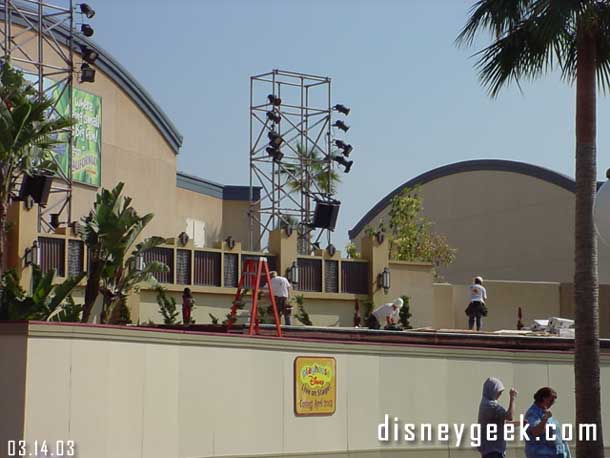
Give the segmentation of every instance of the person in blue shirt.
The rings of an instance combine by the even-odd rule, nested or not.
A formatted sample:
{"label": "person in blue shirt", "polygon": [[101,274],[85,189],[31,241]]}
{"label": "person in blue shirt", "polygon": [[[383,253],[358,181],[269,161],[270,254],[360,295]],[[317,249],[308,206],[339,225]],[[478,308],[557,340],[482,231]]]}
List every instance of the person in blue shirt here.
{"label": "person in blue shirt", "polygon": [[570,451],[567,443],[562,439],[561,426],[557,420],[553,417],[550,409],[557,399],[557,395],[556,391],[549,387],[545,387],[538,390],[534,395],[534,403],[528,410],[525,415],[525,420],[528,425],[528,440],[526,441],[525,450],[526,458],[571,458]]}

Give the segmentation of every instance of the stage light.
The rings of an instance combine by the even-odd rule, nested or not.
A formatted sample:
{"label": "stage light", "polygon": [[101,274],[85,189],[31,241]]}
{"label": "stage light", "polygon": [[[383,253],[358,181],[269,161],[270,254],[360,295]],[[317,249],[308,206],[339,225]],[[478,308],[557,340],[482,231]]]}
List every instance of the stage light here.
{"label": "stage light", "polygon": [[342,154],[347,157],[349,157],[350,153],[353,151],[353,147],[349,144],[347,144],[344,142],[340,140],[335,140],[335,144],[338,148],[342,149]]}
{"label": "stage light", "polygon": [[284,140],[283,139],[278,133],[272,131],[268,133],[268,137],[270,141],[269,144],[271,147],[278,148],[280,147]]}
{"label": "stage light", "polygon": [[350,112],[350,108],[346,107],[345,106],[341,104],[338,104],[333,107],[334,110],[338,111],[343,114],[347,116]]}
{"label": "stage light", "polygon": [[84,46],[82,47],[81,48],[81,53],[83,60],[84,60],[90,64],[92,64],[98,59],[99,55],[96,51],[88,47]]}
{"label": "stage light", "polygon": [[274,111],[270,111],[266,113],[268,119],[277,124],[278,123],[281,121],[281,117],[280,114]]}
{"label": "stage light", "polygon": [[278,106],[281,105],[281,98],[274,96],[276,95],[270,94],[268,96],[269,103],[274,106]]}
{"label": "stage light", "polygon": [[344,173],[349,173],[353,164],[353,161],[349,161],[344,158],[345,157],[339,156],[333,156],[332,159],[338,163],[344,166]]}
{"label": "stage light", "polygon": [[267,147],[266,150],[269,156],[272,157],[275,162],[280,162],[284,155],[278,148],[272,147]]}
{"label": "stage light", "polygon": [[346,132],[349,130],[350,126],[346,125],[343,121],[339,120],[337,120],[333,125],[333,126],[338,128],[345,132]]}
{"label": "stage light", "polygon": [[93,36],[94,32],[93,28],[90,25],[86,24],[82,24],[81,27],[81,31],[86,37],[90,37]]}
{"label": "stage light", "polygon": [[88,82],[93,83],[95,80],[95,73],[97,72],[86,63],[81,64],[81,72],[80,81],[81,83]]}
{"label": "stage light", "polygon": [[49,223],[50,225],[53,229],[57,229],[60,225],[60,219],[59,221],[60,214],[56,213],[52,213],[54,214],[50,214],[50,219]]}
{"label": "stage light", "polygon": [[80,4],[80,9],[81,13],[85,15],[89,19],[95,16],[95,12],[88,4],[84,3]]}

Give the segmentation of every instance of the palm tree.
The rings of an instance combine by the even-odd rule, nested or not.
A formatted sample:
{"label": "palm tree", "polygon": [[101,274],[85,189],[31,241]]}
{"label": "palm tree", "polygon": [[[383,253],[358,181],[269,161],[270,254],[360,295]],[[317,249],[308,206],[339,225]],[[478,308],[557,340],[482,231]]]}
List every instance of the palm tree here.
{"label": "palm tree", "polygon": [[25,174],[34,175],[53,170],[52,148],[58,143],[56,134],[73,124],[72,120],[60,117],[47,119],[53,103],[38,93],[33,86],[26,81],[22,73],[14,69],[6,62],[0,62],[0,274],[4,271],[8,208],[16,193],[17,182]]}
{"label": "palm tree", "polygon": [[479,52],[477,66],[482,84],[487,87],[491,96],[496,96],[501,88],[512,81],[518,85],[521,78],[533,79],[558,66],[564,79],[571,83],[576,81],[576,157],[575,254],[574,300],[576,305],[575,379],[576,395],[576,422],[597,424],[598,440],[587,442],[578,441],[576,451],[579,458],[604,458],[600,401],[599,333],[597,247],[593,221],[593,206],[596,188],[596,84],[608,90],[610,81],[610,5],[608,1],[576,0],[480,0],[473,6],[470,17],[456,41],[461,44],[471,45],[476,34],[482,29],[491,31],[496,41]]}
{"label": "palm tree", "polygon": [[315,149],[308,150],[301,144],[297,144],[294,149],[298,158],[299,162],[295,164],[283,164],[280,173],[286,175],[286,182],[292,192],[298,193],[302,192],[308,188],[307,184],[309,184],[310,191],[321,193],[335,194],[337,186],[341,181],[339,174],[333,169],[329,170],[329,166],[326,161],[322,160],[320,156]]}

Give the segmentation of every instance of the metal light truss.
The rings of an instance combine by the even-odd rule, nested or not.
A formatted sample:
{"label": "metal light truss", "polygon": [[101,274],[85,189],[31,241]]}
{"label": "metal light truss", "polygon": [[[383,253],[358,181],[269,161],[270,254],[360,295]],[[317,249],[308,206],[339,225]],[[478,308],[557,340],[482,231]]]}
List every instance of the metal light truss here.
{"label": "metal light truss", "polygon": [[[20,68],[40,93],[52,101],[51,118],[60,116],[56,106],[64,94],[68,94],[67,101],[68,116],[72,117],[72,90],[74,69],[73,48],[74,14],[73,0],[56,0],[57,4],[42,0],[0,0],[0,12],[2,23],[0,30],[0,53],[5,59],[9,59],[14,66]],[[67,174],[57,165],[57,172],[51,188],[51,202],[46,208],[39,207],[38,232],[51,232],[55,230],[50,221],[51,214],[57,214],[60,222],[71,223],[72,179],[72,129],[66,129],[65,134],[67,141],[65,146],[68,157]],[[69,31],[62,44],[57,40],[56,32],[60,29]],[[54,92],[59,87],[59,93]]]}
{"label": "metal light truss", "polygon": [[[333,171],[331,117],[331,78],[280,70],[250,77],[250,247],[263,247],[270,231],[279,227],[296,225],[299,236],[299,251],[303,254],[310,254],[313,245],[326,236],[330,244],[330,231],[311,227],[316,200],[333,201],[333,190],[328,188],[331,182],[330,175]],[[273,158],[267,151],[270,132],[279,134],[284,141],[279,148],[284,155],[278,160]],[[260,200],[254,200],[254,186],[261,188]],[[269,95],[281,99],[280,105],[273,105],[269,99]],[[327,173],[326,184],[319,177]],[[268,116],[269,111],[273,113],[275,121]]]}

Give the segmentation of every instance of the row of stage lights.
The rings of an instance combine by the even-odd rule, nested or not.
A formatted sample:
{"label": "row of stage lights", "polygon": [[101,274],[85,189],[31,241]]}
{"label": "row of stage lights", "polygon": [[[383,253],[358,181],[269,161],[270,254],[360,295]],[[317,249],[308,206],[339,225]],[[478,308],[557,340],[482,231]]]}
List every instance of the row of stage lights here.
{"label": "row of stage lights", "polygon": [[[353,150],[352,145],[348,144],[341,140],[334,140],[334,145],[341,150],[341,155],[333,155],[331,158],[336,162],[340,164],[344,167],[344,173],[349,173],[353,164],[353,160],[347,159]],[[266,149],[269,156],[276,162],[281,161],[284,156],[280,148],[284,141],[281,135],[272,130],[268,133],[269,145]],[[276,125],[281,121],[281,116],[276,107],[281,106],[282,100],[278,97],[271,94],[267,96],[269,103],[273,108],[266,113],[267,118]],[[338,103],[332,109],[346,116],[350,114],[350,108]],[[337,120],[332,126],[337,128],[345,132],[349,131],[350,126],[346,125],[342,120]]]}
{"label": "row of stage lights", "polygon": [[[81,56],[84,61],[81,65],[80,80],[81,83],[87,82],[92,83],[95,81],[95,75],[96,71],[90,65],[94,64],[99,56],[98,52],[87,46],[81,46]],[[80,13],[87,18],[90,19],[95,16],[95,11],[86,3],[79,4]],[[80,28],[81,34],[88,38],[94,35],[94,29],[88,24],[83,23]]]}

